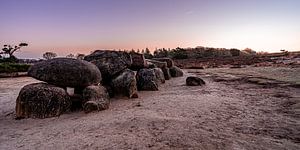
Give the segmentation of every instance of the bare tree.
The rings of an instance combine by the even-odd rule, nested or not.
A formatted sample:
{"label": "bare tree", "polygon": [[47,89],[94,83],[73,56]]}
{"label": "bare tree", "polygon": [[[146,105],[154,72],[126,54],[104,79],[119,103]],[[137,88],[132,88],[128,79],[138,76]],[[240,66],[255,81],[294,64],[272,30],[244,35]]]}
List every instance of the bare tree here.
{"label": "bare tree", "polygon": [[76,56],[77,59],[82,60],[84,59],[85,55],[83,54],[78,53]]}
{"label": "bare tree", "polygon": [[45,58],[47,60],[53,59],[53,58],[57,57],[57,54],[53,52],[46,52],[43,54],[43,58]]}
{"label": "bare tree", "polygon": [[65,57],[70,58],[75,58],[75,55],[73,54],[69,54]]}
{"label": "bare tree", "polygon": [[21,49],[22,47],[27,46],[29,45],[26,43],[21,43],[17,46],[9,45],[3,45],[2,52],[0,52],[0,54],[4,54],[9,56],[9,58],[15,57],[14,56],[13,54],[17,51]]}

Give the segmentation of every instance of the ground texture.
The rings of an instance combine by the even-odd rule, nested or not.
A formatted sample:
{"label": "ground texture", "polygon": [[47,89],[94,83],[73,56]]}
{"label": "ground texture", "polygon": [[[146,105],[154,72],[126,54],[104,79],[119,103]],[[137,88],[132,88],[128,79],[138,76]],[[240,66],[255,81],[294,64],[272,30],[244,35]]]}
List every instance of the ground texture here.
{"label": "ground texture", "polygon": [[[221,73],[214,70],[186,70],[184,77],[174,78],[161,85],[159,91],[140,91],[138,99],[130,99],[124,98],[112,99],[110,109],[104,111],[87,114],[80,112],[74,112],[62,115],[58,118],[14,120],[14,112],[15,100],[21,87],[29,83],[38,82],[28,77],[5,79],[0,79],[0,149],[127,149],[226,149],[247,149],[251,150],[260,149],[280,150],[285,149],[300,149],[300,89],[289,85],[293,83],[268,79],[264,75],[257,74],[252,83],[247,73],[237,75],[232,73],[232,69],[227,72],[221,69]],[[201,87],[185,87],[185,78],[191,75],[196,75],[203,78],[207,84]],[[299,72],[295,72],[298,77]]]}

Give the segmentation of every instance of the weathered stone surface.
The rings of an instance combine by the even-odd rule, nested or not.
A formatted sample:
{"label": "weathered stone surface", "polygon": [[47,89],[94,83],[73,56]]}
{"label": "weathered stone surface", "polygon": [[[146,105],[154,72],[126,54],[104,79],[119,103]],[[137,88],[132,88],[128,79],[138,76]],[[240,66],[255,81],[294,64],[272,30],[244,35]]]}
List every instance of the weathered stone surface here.
{"label": "weathered stone surface", "polygon": [[191,77],[187,77],[186,81],[186,85],[189,86],[198,86],[205,85],[204,79],[203,81],[202,79],[198,77],[190,76]]}
{"label": "weathered stone surface", "polygon": [[183,71],[179,68],[176,66],[174,66],[170,68],[170,71],[171,77],[179,77],[183,76]]}
{"label": "weathered stone surface", "polygon": [[101,72],[103,80],[103,82],[107,83],[111,81],[112,78],[120,73],[127,68],[131,66],[132,62],[131,55],[125,52],[117,51],[101,50],[97,50],[83,59],[93,63],[98,67]]}
{"label": "weathered stone surface", "polygon": [[101,86],[87,86],[83,91],[83,100],[85,100],[81,103],[83,103],[83,110],[87,113],[91,112],[92,111],[99,111],[104,110],[109,108],[109,104],[110,104],[109,100],[109,96],[107,91],[105,87]]}
{"label": "weathered stone surface", "polygon": [[165,83],[165,79],[164,74],[162,70],[163,69],[157,68],[153,68],[153,69],[155,73],[157,81],[158,79],[157,83]]}
{"label": "weathered stone surface", "polygon": [[153,60],[155,60],[165,62],[167,63],[167,67],[169,68],[174,66],[174,63],[172,59],[170,58],[153,58]]}
{"label": "weathered stone surface", "polygon": [[120,95],[126,96],[130,98],[136,98],[138,97],[137,88],[137,83],[134,71],[127,69],[124,71],[117,77],[112,80],[110,88],[111,87],[112,87],[113,93],[115,96]]}
{"label": "weathered stone surface", "polygon": [[147,68],[148,67],[146,62],[145,59],[144,54],[140,54],[135,52],[131,52],[130,54],[132,59],[132,66],[131,64],[130,69],[134,70],[138,70],[143,68]]}
{"label": "weathered stone surface", "polygon": [[147,59],[147,61],[146,59],[147,63],[150,63],[154,65],[155,67],[153,68],[161,68],[164,74],[165,80],[170,80],[171,78],[171,76],[169,68],[167,66],[167,62],[165,62],[154,60]]}
{"label": "weathered stone surface", "polygon": [[138,71],[137,76],[137,84],[138,90],[153,91],[157,91],[158,89],[158,87],[156,75],[154,69],[142,69]]}
{"label": "weathered stone surface", "polygon": [[170,80],[171,78],[170,69],[166,67],[165,68],[161,68],[163,72],[165,79],[166,80]]}
{"label": "weathered stone surface", "polygon": [[149,59],[146,60],[146,61],[151,63],[158,67],[158,68],[162,68],[160,69],[165,68],[167,67],[167,63],[165,62],[155,60]]}
{"label": "weathered stone surface", "polygon": [[100,108],[98,103],[94,101],[87,101],[85,104],[84,102],[83,109],[85,113],[89,113],[95,111],[100,111],[101,108]]}
{"label": "weathered stone surface", "polygon": [[16,101],[16,119],[29,118],[42,118],[55,117],[60,115],[65,112],[69,112],[71,105],[71,101],[67,93],[63,88],[57,87],[56,86],[45,83],[33,83],[35,84],[30,84],[25,86],[22,88]]}
{"label": "weathered stone surface", "polygon": [[156,68],[158,67],[154,64],[148,61],[146,61],[147,64],[147,68]]}
{"label": "weathered stone surface", "polygon": [[28,75],[39,80],[47,82],[51,84],[52,84],[63,87],[85,87],[90,85],[97,84],[101,82],[101,74],[98,68],[93,64],[86,61],[76,59],[68,58],[54,58],[54,59],[43,61],[35,64],[31,67],[29,68]]}

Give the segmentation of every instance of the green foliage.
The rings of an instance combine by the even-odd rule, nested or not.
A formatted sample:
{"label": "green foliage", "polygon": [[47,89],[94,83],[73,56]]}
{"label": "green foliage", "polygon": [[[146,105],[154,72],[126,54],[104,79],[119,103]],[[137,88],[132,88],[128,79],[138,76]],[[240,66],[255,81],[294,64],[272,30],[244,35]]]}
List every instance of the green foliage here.
{"label": "green foliage", "polygon": [[177,47],[177,48],[170,51],[169,50],[169,55],[171,58],[178,59],[187,59],[188,57],[187,50],[186,50],[182,48]]}
{"label": "green foliage", "polygon": [[169,57],[169,51],[167,49],[163,48],[164,49],[156,49],[154,52],[154,57],[157,58]]}
{"label": "green foliage", "polygon": [[29,64],[25,64],[13,63],[0,63],[0,73],[5,73],[20,72],[27,72],[30,66]]}
{"label": "green foliage", "polygon": [[[209,58],[224,58],[240,56],[244,52],[237,49],[215,48],[210,47],[206,47],[186,48],[182,48],[178,47],[175,49],[165,49],[167,48],[156,49],[153,54],[154,55],[151,54],[149,49],[147,47],[146,49],[141,51],[144,55],[146,59],[156,58],[160,58],[167,57],[175,59],[199,59],[204,58],[202,59]],[[253,53],[253,55],[256,55],[255,51],[251,50],[251,53]]]}
{"label": "green foliage", "polygon": [[146,48],[145,51],[143,49],[142,52],[143,53],[145,58],[148,59],[152,59],[153,57],[153,56],[148,48]]}
{"label": "green foliage", "polygon": [[57,57],[57,54],[53,52],[46,52],[43,54],[43,58],[47,60],[53,59],[53,58]]}
{"label": "green foliage", "polygon": [[6,58],[0,58],[0,63],[17,63],[18,61],[18,60],[15,56],[11,55],[13,56]]}

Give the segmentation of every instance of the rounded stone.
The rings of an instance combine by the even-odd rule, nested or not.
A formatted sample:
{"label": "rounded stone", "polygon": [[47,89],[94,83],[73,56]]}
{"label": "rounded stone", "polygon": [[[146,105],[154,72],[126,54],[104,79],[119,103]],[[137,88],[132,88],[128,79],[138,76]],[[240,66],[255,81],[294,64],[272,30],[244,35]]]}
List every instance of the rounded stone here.
{"label": "rounded stone", "polygon": [[204,80],[202,80],[202,79],[198,77],[190,76],[191,77],[187,77],[186,81],[186,85],[189,86],[200,86],[205,84]]}
{"label": "rounded stone", "polygon": [[30,84],[23,87],[20,92],[16,101],[16,119],[29,118],[42,118],[55,117],[60,115],[65,112],[69,111],[71,106],[71,102],[70,98],[67,93],[63,88],[57,87],[56,86],[45,83],[33,83],[35,84]]}
{"label": "rounded stone", "polygon": [[81,60],[69,58],[54,58],[54,59],[43,61],[35,64],[29,68],[28,75],[39,80],[44,81],[48,83],[63,87],[85,87],[90,85],[99,84],[101,81],[101,74],[98,68],[93,64],[89,62]]}

